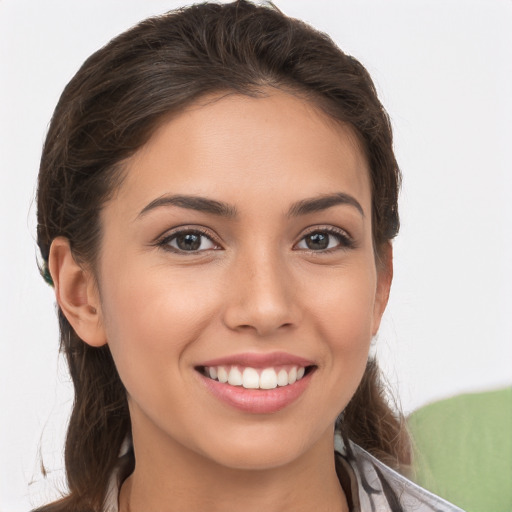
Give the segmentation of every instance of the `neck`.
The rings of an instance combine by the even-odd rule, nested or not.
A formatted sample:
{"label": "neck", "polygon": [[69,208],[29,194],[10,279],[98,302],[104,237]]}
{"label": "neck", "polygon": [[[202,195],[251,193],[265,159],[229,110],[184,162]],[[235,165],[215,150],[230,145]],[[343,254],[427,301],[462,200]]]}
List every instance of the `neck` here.
{"label": "neck", "polygon": [[281,466],[265,469],[242,469],[226,467],[169,440],[151,444],[146,442],[142,448],[137,443],[137,436],[134,430],[134,445],[136,461],[135,470],[122,486],[119,500],[121,512],[140,512],[149,510],[161,512],[187,512],[207,510],[213,512],[238,512],[242,509],[246,512],[270,512],[322,510],[328,512],[348,512],[345,495],[337,477],[334,461],[332,432],[326,433],[313,448],[299,458]]}

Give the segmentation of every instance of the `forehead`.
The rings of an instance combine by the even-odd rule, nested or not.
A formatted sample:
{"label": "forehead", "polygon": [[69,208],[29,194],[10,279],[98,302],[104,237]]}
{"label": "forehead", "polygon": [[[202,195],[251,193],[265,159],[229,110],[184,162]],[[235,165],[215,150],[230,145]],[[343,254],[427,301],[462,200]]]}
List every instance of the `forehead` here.
{"label": "forehead", "polygon": [[285,189],[292,195],[310,195],[331,193],[334,189],[358,195],[360,202],[370,203],[370,191],[368,165],[357,136],[352,128],[334,121],[312,103],[300,97],[283,92],[273,90],[263,96],[255,97],[236,94],[210,96],[202,99],[171,119],[165,121],[142,148],[126,162],[126,174],[118,195],[133,203],[136,208],[144,208],[144,202],[166,193],[189,193],[229,196],[233,191],[239,200],[256,195],[273,195],[278,200],[281,196],[276,191]]}

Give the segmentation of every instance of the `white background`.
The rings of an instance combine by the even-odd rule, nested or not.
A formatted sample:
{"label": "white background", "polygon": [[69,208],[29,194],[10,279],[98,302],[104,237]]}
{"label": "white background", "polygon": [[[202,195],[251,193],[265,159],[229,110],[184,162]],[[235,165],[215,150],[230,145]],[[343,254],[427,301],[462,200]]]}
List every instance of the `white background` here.
{"label": "white background", "polygon": [[[402,231],[395,244],[395,280],[390,304],[375,348],[406,412],[433,400],[464,392],[494,388],[512,383],[512,33],[512,2],[508,0],[382,0],[320,1],[276,0],[276,4],[287,14],[301,18],[329,33],[344,50],[360,59],[372,75],[394,124],[397,156],[405,177],[401,201]],[[61,446],[72,393],[63,364],[57,365],[58,337],[52,292],[38,275],[36,267],[34,191],[40,152],[50,115],[63,88],[85,58],[112,37],[144,17],[177,7],[177,1],[143,0],[31,0],[0,0],[0,497],[0,512],[21,512],[56,496],[56,486],[63,488]],[[39,472],[40,452],[50,473],[46,481]]]}

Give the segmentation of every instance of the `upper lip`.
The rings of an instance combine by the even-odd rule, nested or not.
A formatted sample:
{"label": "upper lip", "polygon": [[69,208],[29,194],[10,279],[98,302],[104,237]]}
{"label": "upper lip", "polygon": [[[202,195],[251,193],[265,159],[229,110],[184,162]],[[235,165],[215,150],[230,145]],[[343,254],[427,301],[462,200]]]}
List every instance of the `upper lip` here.
{"label": "upper lip", "polygon": [[315,365],[313,361],[295,355],[284,352],[273,352],[271,353],[247,353],[235,354],[205,361],[198,365],[203,367],[222,366],[237,366],[257,368],[264,368],[285,365],[294,365],[304,367]]}

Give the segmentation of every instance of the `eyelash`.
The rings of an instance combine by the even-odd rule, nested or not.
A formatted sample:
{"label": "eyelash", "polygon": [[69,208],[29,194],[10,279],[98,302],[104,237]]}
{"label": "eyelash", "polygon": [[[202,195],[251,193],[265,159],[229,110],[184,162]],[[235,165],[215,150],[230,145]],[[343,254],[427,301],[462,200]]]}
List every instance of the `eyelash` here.
{"label": "eyelash", "polygon": [[[155,245],[167,251],[179,254],[195,254],[209,250],[219,250],[220,246],[214,239],[210,231],[195,227],[193,228],[180,228],[170,233],[167,233],[161,237],[156,241]],[[180,236],[193,235],[198,235],[199,237],[208,239],[215,247],[201,250],[192,250],[188,251],[170,245],[173,240],[177,239]]]}
{"label": "eyelash", "polygon": [[336,239],[338,245],[321,250],[317,250],[306,248],[301,249],[313,254],[322,254],[334,252],[340,250],[354,249],[356,246],[354,239],[345,231],[340,228],[316,226],[304,234],[294,247],[303,241],[308,237],[317,234],[325,234]]}
{"label": "eyelash", "polygon": [[[221,249],[220,245],[214,239],[210,231],[199,228],[180,228],[175,231],[165,234],[156,241],[155,245],[167,251],[179,254],[196,254],[210,250],[217,250]],[[332,227],[323,227],[315,227],[306,232],[294,246],[295,250],[303,250],[313,254],[321,254],[330,253],[339,250],[353,249],[356,245],[352,237],[346,231]],[[210,241],[215,247],[205,249],[191,250],[190,251],[171,246],[171,242],[177,239],[180,236],[193,235],[197,235]],[[338,241],[336,246],[318,250],[308,248],[296,249],[295,248],[298,245],[308,237],[317,234],[325,234],[329,237],[333,237]],[[200,241],[201,246],[204,242]],[[330,240],[327,244],[330,245]]]}

